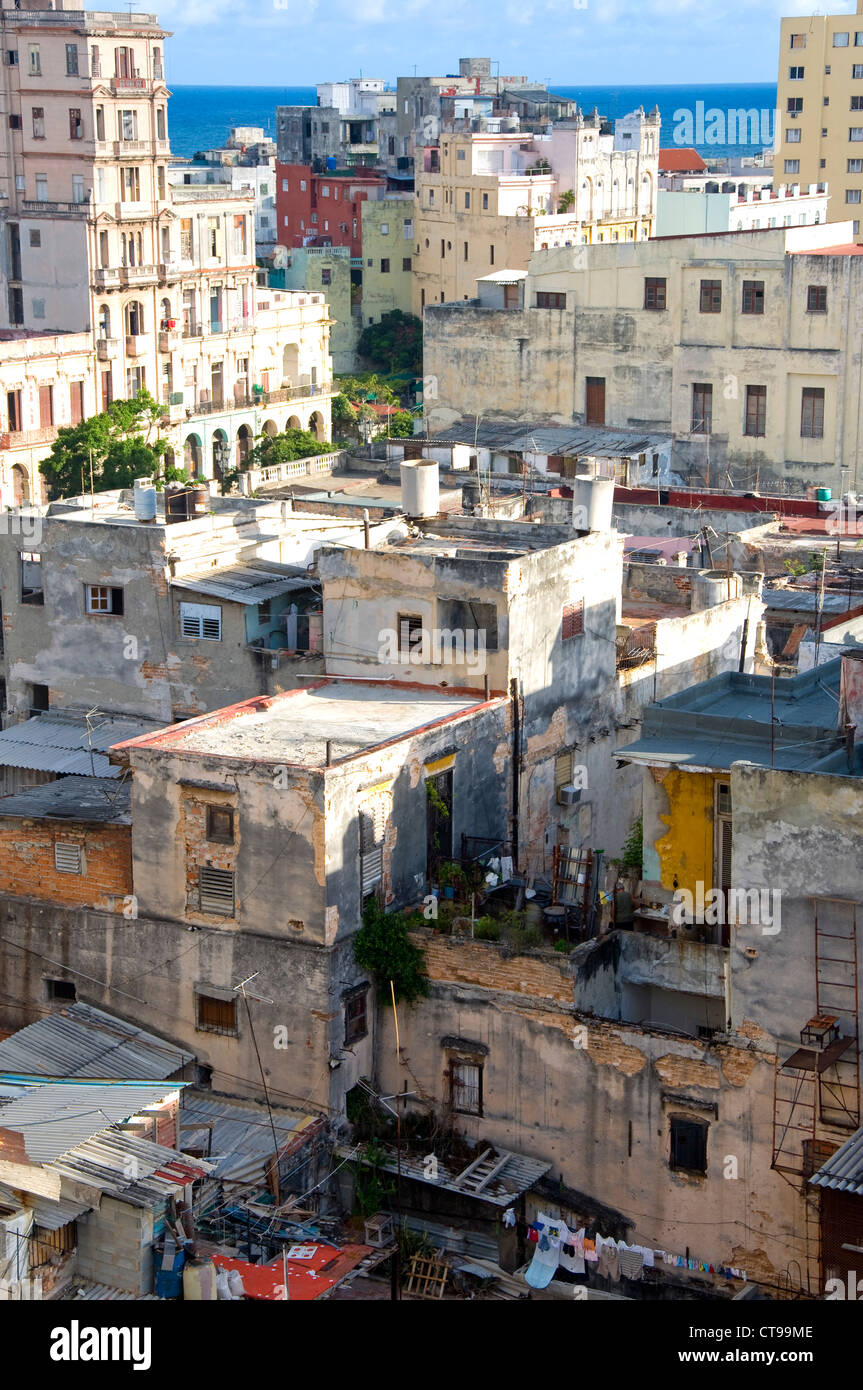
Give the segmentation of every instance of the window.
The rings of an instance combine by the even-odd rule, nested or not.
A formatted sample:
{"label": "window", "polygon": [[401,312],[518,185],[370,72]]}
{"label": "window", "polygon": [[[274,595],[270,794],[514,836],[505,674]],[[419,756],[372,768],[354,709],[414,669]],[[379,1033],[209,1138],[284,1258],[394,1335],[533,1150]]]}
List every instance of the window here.
{"label": "window", "polygon": [[863,158],[852,158],[847,160],[847,173],[863,173]]}
{"label": "window", "polygon": [[490,264],[494,266],[495,260],[495,250],[494,245],[490,245]]}
{"label": "window", "polygon": [[863,46],[863,31],[856,31],[854,40],[855,46]]}
{"label": "window", "polygon": [[423,635],[423,618],[417,615],[398,614],[398,628],[399,656],[410,657],[411,653],[422,645]]}
{"label": "window", "polygon": [[648,310],[666,310],[666,278],[649,277],[644,280],[644,308]]}
{"label": "window", "polygon": [[58,872],[77,875],[82,875],[84,871],[84,862],[83,849],[82,845],[63,842],[56,842],[54,846],[54,860],[55,868]]}
{"label": "window", "polygon": [[33,298],[31,302],[32,312],[33,319],[43,319],[46,317],[45,298]]}
{"label": "window", "polygon": [[89,614],[101,614],[122,615],[124,611],[123,588],[97,585],[85,585],[85,611]]}
{"label": "window", "polygon": [[483,210],[488,210],[489,204],[489,196],[487,193],[483,193],[482,198],[482,206]]}
{"label": "window", "polygon": [[390,273],[390,260],[387,258],[382,258],[380,264],[380,270],[382,274]]}
{"label": "window", "polygon": [[162,141],[166,139],[166,129],[165,108],[159,106],[156,110],[157,139]]}
{"label": "window", "polygon": [[859,111],[863,110],[863,96],[852,96],[850,102],[850,110],[855,111]]}
{"label": "window", "polygon": [[50,1001],[55,1000],[70,1001],[74,1002],[76,998],[76,987],[74,982],[62,979],[46,979],[44,981],[46,999]]}
{"label": "window", "polygon": [[764,281],[743,281],[742,292],[742,313],[747,314],[764,314]]}
{"label": "window", "polygon": [[762,385],[746,387],[745,423],[744,430],[744,435],[759,437],[764,436],[766,432],[766,403],[767,387]]}
{"label": "window", "polygon": [[802,392],[801,419],[801,438],[823,438],[824,428],[824,409],[825,393],[824,388],[804,388]]}
{"label": "window", "polygon": [[22,120],[20,115],[12,114],[8,117],[9,128],[15,130],[22,130]]}
{"label": "window", "polygon": [[75,174],[72,179],[73,203],[80,204],[85,201],[84,188],[84,179],[82,175]]}
{"label": "window", "polygon": [[180,223],[180,251],[181,259],[186,260],[192,260],[192,218],[183,218]]}
{"label": "window", "polygon": [[44,113],[44,108],[38,107],[32,107],[32,127],[34,139],[45,139]]}
{"label": "window", "polygon": [[712,385],[708,383],[694,383],[692,387],[692,407],[691,432],[699,434],[710,434],[712,430]]}
{"label": "window", "polygon": [[73,140],[81,140],[83,137],[83,124],[82,120],[81,109],[77,108],[69,108],[69,138]]}
{"label": "window", "polygon": [[804,67],[800,66],[791,66],[789,69],[789,80],[803,80],[805,73]]}
{"label": "window", "polygon": [[838,32],[833,34],[833,47],[840,48],[849,46],[849,32]]}
{"label": "window", "polygon": [[381,235],[389,235],[389,226],[388,222],[381,222],[380,229]]}
{"label": "window", "polygon": [[786,108],[788,114],[801,114],[803,110],[803,98],[788,98]]}
{"label": "window", "polygon": [[49,385],[42,385],[38,388],[40,428],[48,428],[54,425],[54,418],[53,387]]}
{"label": "window", "polygon": [[18,54],[17,50],[4,50],[4,63],[8,66],[18,66]]}
{"label": "window", "polygon": [[790,35],[790,49],[805,49],[806,45],[806,35],[803,33],[799,33]]}
{"label": "window", "polygon": [[412,268],[412,262],[411,257],[402,257],[402,268],[403,272],[411,272]]}
{"label": "window", "polygon": [[41,67],[40,48],[39,44],[29,44],[29,74],[32,76],[41,76]]}
{"label": "window", "polygon": [[579,599],[563,606],[562,615],[562,640],[567,641],[584,634],[583,613],[583,599]]}
{"label": "window", "polygon": [[207,253],[210,258],[220,258],[220,218],[216,217],[209,217],[207,220]]}
{"label": "window", "polygon": [[566,294],[559,292],[546,292],[538,291],[536,295],[536,308],[566,309]]}
{"label": "window", "polygon": [[784,162],[784,174],[799,174],[800,163],[799,159],[786,159]]}
{"label": "window", "polygon": [[83,380],[71,381],[69,386],[70,398],[70,423],[74,425],[82,422],[85,415],[85,384]]}
{"label": "window", "polygon": [[206,840],[219,843],[234,844],[234,812],[232,808],[209,805],[206,808]]}
{"label": "window", "polygon": [[787,143],[801,143],[802,132],[799,127],[796,127],[785,130],[785,138]]}
{"label": "window", "polygon": [[9,286],[7,298],[9,318],[12,325],[19,325],[23,324],[24,317],[23,298],[23,290],[21,286]]}
{"label": "window", "polygon": [[41,231],[31,229],[29,233],[29,244],[31,248],[41,248]]}
{"label": "window", "polygon": [[221,606],[200,605],[189,603],[180,603],[180,623],[182,637],[221,641]]}
{"label": "window", "polygon": [[845,200],[846,204],[859,204],[861,201],[861,189],[847,189],[845,195]]}
{"label": "window", "polygon": [[233,916],[235,912],[234,874],[232,870],[219,869],[209,866],[200,866],[198,871],[199,891],[199,905],[201,911],[226,916]]}
{"label": "window", "polygon": [[814,313],[826,313],[827,309],[827,287],[823,286],[809,285],[807,291],[807,312]]}
{"label": "window", "polygon": [[363,907],[369,898],[377,896],[383,880],[383,849],[387,817],[387,801],[380,796],[365,802],[358,810],[361,895]]}
{"label": "window", "polygon": [[471,197],[470,192],[464,192],[464,208],[469,211],[471,204]]}
{"label": "window", "polygon": [[345,1033],[344,1044],[348,1046],[368,1035],[367,1001],[369,985],[363,985],[354,988],[345,995],[344,999],[345,1021]]}
{"label": "window", "polygon": [[321,282],[322,286],[330,286],[332,282],[332,272],[330,268],[323,268],[321,272]]}
{"label": "window", "polygon": [[140,176],[138,167],[123,167],[121,171],[121,201],[140,201]]}
{"label": "window", "polygon": [[854,64],[852,67],[852,79],[863,79],[863,64]]}
{"label": "window", "polygon": [[707,1171],[707,1140],[708,1126],[707,1122],[682,1116],[670,1116],[670,1155],[669,1162],[671,1168],[703,1173]]}
{"label": "window", "polygon": [[481,1116],[483,1112],[482,1107],[482,1087],[483,1067],[481,1063],[452,1059],[450,1065],[450,1101],[452,1109],[457,1113]]}
{"label": "window", "polygon": [[701,280],[700,285],[700,313],[717,313],[721,312],[722,292],[722,285],[720,280]]}
{"label": "window", "polygon": [[229,1035],[238,1036],[237,1020],[237,997],[218,998],[196,991],[196,1027],[200,1030]]}

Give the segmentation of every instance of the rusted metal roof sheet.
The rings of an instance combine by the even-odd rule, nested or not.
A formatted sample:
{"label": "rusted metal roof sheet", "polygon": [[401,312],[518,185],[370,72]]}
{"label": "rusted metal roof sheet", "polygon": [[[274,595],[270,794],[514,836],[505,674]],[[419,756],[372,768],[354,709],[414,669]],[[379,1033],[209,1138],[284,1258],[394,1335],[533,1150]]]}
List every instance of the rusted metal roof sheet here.
{"label": "rusted metal roof sheet", "polygon": [[844,1192],[863,1197],[863,1128],[860,1128],[833,1154],[809,1180],[812,1185]]}
{"label": "rusted metal roof sheet", "polygon": [[122,769],[112,765],[103,751],[115,744],[155,730],[161,726],[158,722],[107,715],[98,715],[91,719],[89,730],[84,718],[39,715],[0,732],[0,766],[11,766],[66,775],[77,774],[93,777],[119,777]]}
{"label": "rusted metal roof sheet", "polygon": [[28,1157],[35,1163],[49,1164],[112,1125],[125,1122],[148,1107],[160,1103],[183,1083],[162,1081],[158,1083],[121,1081],[91,1083],[66,1080],[37,1083],[23,1095],[0,1106],[0,1128],[21,1134]]}

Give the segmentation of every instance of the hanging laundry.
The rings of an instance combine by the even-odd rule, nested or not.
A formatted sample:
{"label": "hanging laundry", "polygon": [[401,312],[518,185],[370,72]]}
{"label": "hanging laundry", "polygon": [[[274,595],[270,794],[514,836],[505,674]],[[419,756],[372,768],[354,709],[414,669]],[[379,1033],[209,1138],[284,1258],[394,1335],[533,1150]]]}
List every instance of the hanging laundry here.
{"label": "hanging laundry", "polygon": [[510,1228],[516,1226],[516,1218],[514,1209],[511,1207],[504,1212],[502,1219],[502,1226]]}
{"label": "hanging laundry", "polygon": [[641,1280],[643,1276],[644,1257],[641,1248],[635,1247],[623,1247],[618,1250],[620,1275],[625,1278],[633,1280]]}
{"label": "hanging laundry", "polygon": [[533,1288],[541,1289],[547,1287],[552,1280],[558,1265],[558,1251],[552,1248],[547,1236],[543,1235],[540,1239],[535,1251],[533,1258],[525,1273],[526,1282]]}

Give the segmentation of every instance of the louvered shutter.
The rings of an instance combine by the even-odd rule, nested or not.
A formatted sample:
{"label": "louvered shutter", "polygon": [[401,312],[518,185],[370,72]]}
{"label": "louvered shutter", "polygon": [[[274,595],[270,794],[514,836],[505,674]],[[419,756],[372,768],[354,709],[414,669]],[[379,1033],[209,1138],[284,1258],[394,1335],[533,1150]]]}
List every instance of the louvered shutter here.
{"label": "louvered shutter", "polygon": [[76,844],[57,842],[54,847],[55,868],[59,872],[80,875],[83,869],[82,847]]}
{"label": "louvered shutter", "polygon": [[210,640],[221,640],[221,606],[187,603],[180,603],[180,620],[181,632],[184,637],[199,638]]}
{"label": "louvered shutter", "polygon": [[383,878],[383,845],[386,823],[386,804],[382,797],[363,804],[359,811],[362,894],[364,898],[373,891]]}
{"label": "louvered shutter", "polygon": [[201,866],[199,870],[199,898],[201,911],[233,916],[235,908],[234,883],[234,872]]}

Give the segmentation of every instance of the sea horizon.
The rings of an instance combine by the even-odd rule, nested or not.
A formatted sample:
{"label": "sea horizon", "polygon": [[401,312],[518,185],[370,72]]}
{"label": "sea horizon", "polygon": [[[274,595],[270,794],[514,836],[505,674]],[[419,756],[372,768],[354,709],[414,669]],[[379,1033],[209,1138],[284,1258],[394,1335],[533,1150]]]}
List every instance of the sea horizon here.
{"label": "sea horizon", "polygon": [[[612,121],[641,105],[646,111],[658,106],[662,119],[660,141],[663,146],[691,144],[706,158],[725,158],[757,153],[773,140],[762,138],[775,110],[777,88],[774,82],[724,83],[550,84],[551,93],[577,100],[584,111],[596,108]],[[241,125],[260,126],[275,139],[275,110],[278,105],[315,105],[315,86],[279,86],[244,84],[176,84],[171,86],[172,95],[169,110],[169,130],[173,154],[184,159],[224,143],[230,127]],[[703,111],[758,111],[760,120],[754,126],[755,139],[740,141],[716,139],[716,131],[698,129],[696,114],[699,102]],[[694,136],[690,139],[677,138],[688,129],[678,113],[690,113]]]}

